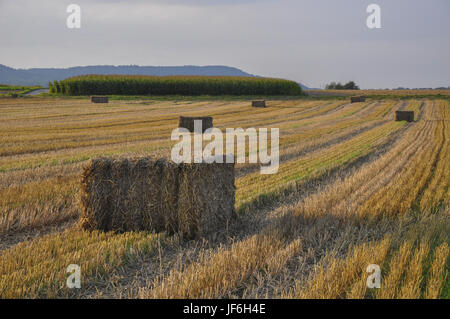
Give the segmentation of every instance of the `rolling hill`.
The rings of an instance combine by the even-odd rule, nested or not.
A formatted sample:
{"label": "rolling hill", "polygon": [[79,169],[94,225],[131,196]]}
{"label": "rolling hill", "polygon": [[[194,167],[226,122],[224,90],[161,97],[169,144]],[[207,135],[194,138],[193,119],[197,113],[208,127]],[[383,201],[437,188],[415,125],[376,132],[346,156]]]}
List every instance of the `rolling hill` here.
{"label": "rolling hill", "polygon": [[[253,77],[257,75],[247,73],[237,68],[225,66],[148,66],[126,65],[119,66],[107,65],[83,66],[79,66],[67,68],[42,68],[16,69],[0,64],[0,83],[4,84],[27,85],[35,85],[48,86],[48,81],[61,80],[69,77],[88,74],[103,74],[107,75],[111,74],[132,75],[140,74],[143,75],[155,75],[159,76],[176,75],[192,75],[215,76],[248,76]],[[306,88],[302,84],[302,88]]]}

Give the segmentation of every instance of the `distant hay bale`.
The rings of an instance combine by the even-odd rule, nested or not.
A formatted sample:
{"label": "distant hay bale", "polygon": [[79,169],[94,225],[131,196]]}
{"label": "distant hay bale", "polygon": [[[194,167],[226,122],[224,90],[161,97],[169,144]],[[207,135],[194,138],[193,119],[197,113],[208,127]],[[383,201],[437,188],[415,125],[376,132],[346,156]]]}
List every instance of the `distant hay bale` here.
{"label": "distant hay bale", "polygon": [[395,121],[401,121],[414,122],[414,111],[396,111],[395,114]]}
{"label": "distant hay bale", "polygon": [[353,96],[355,97],[351,97],[351,103],[364,102],[366,101],[366,97],[364,96]]}
{"label": "distant hay bale", "polygon": [[91,98],[91,102],[94,103],[108,103],[109,101],[107,96],[92,96]]}
{"label": "distant hay bale", "polygon": [[213,118],[211,117],[186,117],[180,116],[179,125],[180,128],[185,128],[189,130],[190,132],[194,132],[194,120],[198,120],[202,121],[202,133],[203,133],[208,129],[213,127]]}
{"label": "distant hay bale", "polygon": [[266,101],[264,100],[260,101],[252,101],[252,107],[266,107]]}
{"label": "distant hay bale", "polygon": [[82,176],[81,195],[82,213],[81,224],[84,229],[122,232],[147,230],[157,232],[166,231],[170,233],[177,233],[186,238],[196,238],[206,236],[217,230],[224,229],[235,215],[234,204],[235,200],[234,171],[234,164],[205,163],[195,164],[177,164],[163,159],[155,160],[149,158],[131,159],[120,159],[98,158],[90,161],[85,168]]}

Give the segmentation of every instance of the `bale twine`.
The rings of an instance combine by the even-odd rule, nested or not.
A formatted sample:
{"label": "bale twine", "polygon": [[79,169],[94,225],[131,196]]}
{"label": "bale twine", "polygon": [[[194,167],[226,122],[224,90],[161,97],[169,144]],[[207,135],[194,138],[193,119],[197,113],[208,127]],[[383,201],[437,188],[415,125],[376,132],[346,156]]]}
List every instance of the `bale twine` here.
{"label": "bale twine", "polygon": [[395,114],[395,121],[401,121],[414,122],[414,111],[396,111]]}
{"label": "bale twine", "polygon": [[252,107],[266,107],[266,101],[264,100],[260,101],[252,101]]}
{"label": "bale twine", "polygon": [[235,202],[234,169],[234,163],[224,163],[176,164],[165,159],[155,160],[149,158],[131,159],[120,159],[98,158],[90,161],[85,168],[82,176],[81,195],[82,213],[81,224],[84,229],[123,232],[148,230],[148,231],[176,233],[185,238],[197,238],[207,236],[213,232],[226,228],[231,219],[235,217],[234,202]]}
{"label": "bale twine", "polygon": [[353,96],[355,97],[351,97],[351,103],[364,102],[366,101],[366,97],[364,96]]}
{"label": "bale twine", "polygon": [[91,102],[94,103],[107,103],[109,102],[108,97],[104,96],[92,96],[91,98]]}
{"label": "bale twine", "polygon": [[186,117],[180,116],[179,125],[180,128],[185,128],[189,130],[189,132],[194,132],[194,126],[195,122],[194,121],[198,120],[202,121],[202,133],[203,133],[208,129],[213,127],[213,118],[211,117]]}

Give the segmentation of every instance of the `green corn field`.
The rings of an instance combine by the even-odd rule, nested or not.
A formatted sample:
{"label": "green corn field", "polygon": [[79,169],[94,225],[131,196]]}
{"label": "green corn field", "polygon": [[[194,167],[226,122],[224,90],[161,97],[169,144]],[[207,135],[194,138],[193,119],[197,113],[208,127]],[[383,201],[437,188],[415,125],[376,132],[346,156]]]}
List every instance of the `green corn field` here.
{"label": "green corn field", "polygon": [[84,95],[182,95],[190,96],[199,95],[303,95],[302,90],[298,83],[288,80],[269,78],[245,77],[228,77],[224,76],[220,77],[202,76],[154,76],[132,75],[86,75],[73,77],[60,81],[56,81],[49,83],[50,93],[54,93],[77,96]]}

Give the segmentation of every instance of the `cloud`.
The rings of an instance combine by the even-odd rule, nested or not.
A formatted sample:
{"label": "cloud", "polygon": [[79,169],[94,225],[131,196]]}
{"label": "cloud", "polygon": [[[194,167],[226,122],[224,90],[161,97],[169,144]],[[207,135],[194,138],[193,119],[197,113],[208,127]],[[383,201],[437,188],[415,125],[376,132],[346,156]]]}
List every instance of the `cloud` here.
{"label": "cloud", "polygon": [[139,4],[145,3],[150,4],[178,5],[189,6],[229,6],[247,4],[255,4],[263,2],[275,2],[279,0],[92,0],[91,3],[105,3],[109,4],[114,3]]}
{"label": "cloud", "polygon": [[[5,0],[0,3],[0,36],[2,40],[0,63],[16,67],[60,67],[77,65],[102,64],[177,65],[193,64],[204,65],[210,64],[235,66],[254,74],[288,78],[305,82],[316,87],[331,81],[355,80],[363,87],[422,86],[449,86],[450,62],[450,45],[449,41],[450,19],[446,18],[450,3],[446,0],[434,0],[433,5],[417,0],[377,1],[382,9],[382,30],[369,30],[366,26],[366,6],[373,1],[348,0],[342,3],[332,0],[265,0],[221,0],[155,0],[151,1],[91,0]],[[77,30],[66,29],[66,7],[71,3],[80,4],[82,11],[82,28]]]}

